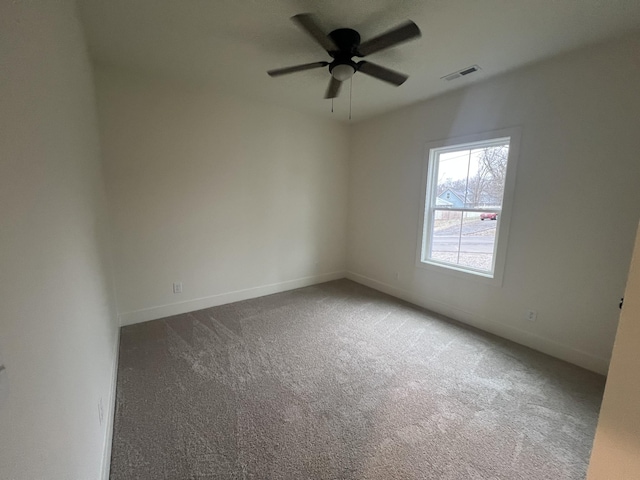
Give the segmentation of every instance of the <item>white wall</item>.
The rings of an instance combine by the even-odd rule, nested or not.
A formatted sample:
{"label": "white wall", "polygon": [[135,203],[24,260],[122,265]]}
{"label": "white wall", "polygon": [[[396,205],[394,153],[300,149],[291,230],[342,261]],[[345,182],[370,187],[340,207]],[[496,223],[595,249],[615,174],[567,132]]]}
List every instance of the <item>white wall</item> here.
{"label": "white wall", "polygon": [[[0,1],[0,313],[0,355],[7,369],[0,376],[0,479],[100,479],[103,456],[108,450],[108,430],[117,330],[115,314],[107,272],[105,209],[91,72],[72,1],[36,1]],[[99,422],[98,403],[102,397],[105,416],[102,426]]]}
{"label": "white wall", "polygon": [[[342,277],[345,269],[348,165],[348,133],[342,125],[284,109],[249,102],[204,88],[198,89],[147,78],[107,68],[96,69],[99,112],[108,192],[114,228],[116,290],[122,323],[132,323]],[[183,281],[183,294],[173,294],[171,284]]]}
{"label": "white wall", "polygon": [[599,419],[588,474],[588,480],[637,480],[640,470],[640,379],[638,372],[640,368],[640,357],[637,352],[640,341],[640,229],[639,227],[626,290],[624,307],[621,314]]}
{"label": "white wall", "polygon": [[[640,174],[638,120],[640,116],[640,97],[638,93],[640,37],[636,36],[575,52],[353,126],[351,142],[348,270],[349,277],[453,317],[602,373],[606,371],[618,319],[618,300],[622,296],[638,217]],[[420,206],[421,175],[426,142],[514,126],[522,126],[522,141],[503,287],[495,287],[445,274],[429,272],[415,266]],[[526,308],[539,311],[537,323],[523,320]]]}

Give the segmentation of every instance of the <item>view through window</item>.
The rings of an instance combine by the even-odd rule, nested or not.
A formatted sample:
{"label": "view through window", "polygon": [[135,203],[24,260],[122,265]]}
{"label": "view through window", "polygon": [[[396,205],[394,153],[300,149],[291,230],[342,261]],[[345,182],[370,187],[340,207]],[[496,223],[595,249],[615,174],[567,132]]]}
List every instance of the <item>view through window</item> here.
{"label": "view through window", "polygon": [[430,151],[422,256],[423,262],[441,265],[493,277],[499,228],[503,203],[509,151],[509,137],[469,144],[439,148]]}

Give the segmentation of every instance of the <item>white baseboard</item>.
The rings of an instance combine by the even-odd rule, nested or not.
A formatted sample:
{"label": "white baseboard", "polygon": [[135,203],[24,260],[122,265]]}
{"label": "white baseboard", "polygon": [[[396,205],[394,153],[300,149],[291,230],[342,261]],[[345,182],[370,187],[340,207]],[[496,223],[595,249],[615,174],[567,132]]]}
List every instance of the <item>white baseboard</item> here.
{"label": "white baseboard", "polygon": [[418,296],[407,290],[402,289],[348,270],[346,278],[414,304],[461,322],[515,342],[533,349],[601,374],[606,375],[608,371],[609,361],[557,342],[553,340],[501,323],[493,321],[470,312],[422,296]]}
{"label": "white baseboard", "polygon": [[180,302],[122,313],[119,316],[121,326],[129,325],[212,307],[272,294],[334,280],[345,278],[346,271],[338,271],[319,275],[306,277],[282,282],[249,288]]}
{"label": "white baseboard", "polygon": [[118,327],[117,332],[117,336],[114,349],[114,356],[112,370],[110,392],[109,398],[106,407],[106,414],[105,421],[106,428],[101,473],[101,480],[109,480],[110,472],[112,447],[113,439],[115,415],[116,397],[116,392],[118,365],[120,338],[120,330]]}

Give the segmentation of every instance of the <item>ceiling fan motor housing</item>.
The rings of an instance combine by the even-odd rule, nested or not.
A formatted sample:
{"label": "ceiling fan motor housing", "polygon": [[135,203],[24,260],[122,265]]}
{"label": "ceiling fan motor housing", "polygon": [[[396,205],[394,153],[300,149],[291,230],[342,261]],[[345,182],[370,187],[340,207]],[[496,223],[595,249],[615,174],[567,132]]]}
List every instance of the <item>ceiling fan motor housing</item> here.
{"label": "ceiling fan motor housing", "polygon": [[[330,73],[337,79],[341,81],[348,79],[358,68],[356,63],[352,61],[352,57],[358,54],[357,49],[360,44],[361,38],[358,32],[352,29],[346,28],[340,28],[332,31],[329,36],[338,48],[337,50],[327,52],[335,59],[330,63],[329,68]],[[337,66],[338,68],[334,73],[334,70]],[[342,66],[349,66],[352,70],[347,67]]]}
{"label": "ceiling fan motor housing", "polygon": [[358,32],[352,29],[346,28],[340,28],[329,33],[329,37],[333,40],[334,44],[338,47],[339,51],[329,52],[330,55],[335,58],[340,55],[348,55],[350,59],[353,56],[357,55],[357,48],[360,44],[361,38]]}

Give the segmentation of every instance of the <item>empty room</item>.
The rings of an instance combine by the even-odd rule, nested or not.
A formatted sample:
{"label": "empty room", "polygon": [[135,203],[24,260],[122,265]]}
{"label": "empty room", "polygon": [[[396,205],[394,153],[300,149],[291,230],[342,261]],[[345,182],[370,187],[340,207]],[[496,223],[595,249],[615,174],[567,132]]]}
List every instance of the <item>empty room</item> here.
{"label": "empty room", "polygon": [[412,0],[282,1],[165,0],[0,0],[0,478],[9,480],[250,479],[432,479],[623,480],[640,478],[640,247],[640,2],[627,0]]}

